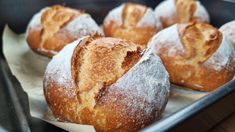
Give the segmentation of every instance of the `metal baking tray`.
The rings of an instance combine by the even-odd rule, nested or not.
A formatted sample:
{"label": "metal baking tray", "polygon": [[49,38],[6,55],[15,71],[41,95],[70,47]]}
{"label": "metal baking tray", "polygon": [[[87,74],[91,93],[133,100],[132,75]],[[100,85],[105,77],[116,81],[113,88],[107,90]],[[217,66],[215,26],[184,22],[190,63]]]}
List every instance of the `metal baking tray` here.
{"label": "metal baking tray", "polygon": [[[235,81],[233,80],[222,86],[215,91],[195,102],[164,119],[154,123],[140,131],[208,131],[225,118],[235,112]],[[29,113],[29,107],[27,94],[22,89],[18,81],[11,73],[2,53],[2,49],[1,47],[0,56],[0,108],[0,131],[34,131],[38,132],[45,131],[65,131],[36,118],[31,117]],[[123,0],[112,0],[114,1],[106,0],[58,0],[54,1],[48,0],[5,0],[0,1],[0,35],[2,36],[3,27],[7,23],[16,33],[21,33],[25,32],[26,27],[30,19],[37,11],[43,7],[56,4],[64,4],[70,7],[86,9],[98,23],[102,23],[103,19],[109,10],[127,1]],[[223,24],[227,22],[235,19],[235,0],[203,0],[202,3],[207,9],[210,15],[212,25],[219,27]],[[129,2],[133,2],[145,4],[153,8],[162,1],[154,0],[129,0]],[[2,38],[1,40],[1,46],[2,44]]]}

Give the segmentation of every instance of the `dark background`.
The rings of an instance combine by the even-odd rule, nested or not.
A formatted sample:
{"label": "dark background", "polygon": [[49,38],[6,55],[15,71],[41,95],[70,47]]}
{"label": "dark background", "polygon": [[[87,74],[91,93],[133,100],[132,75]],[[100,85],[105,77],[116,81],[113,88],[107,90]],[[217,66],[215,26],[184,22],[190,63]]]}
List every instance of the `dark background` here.
{"label": "dark background", "polygon": [[[48,131],[52,130],[57,131],[63,131],[59,129],[40,120],[30,117],[28,109],[27,95],[23,91],[19,83],[11,73],[5,60],[2,53],[2,38],[1,36],[0,45],[0,110],[0,127],[10,131],[28,131],[29,129],[32,131]],[[5,24],[9,25],[11,29],[17,33],[21,33],[25,32],[26,27],[28,23],[32,16],[42,8],[46,6],[57,4],[62,4],[71,7],[80,9],[84,9],[101,25],[103,18],[107,15],[108,11],[126,1],[124,0],[0,0],[0,34],[2,37],[2,32]],[[210,15],[212,25],[219,27],[223,24],[234,19],[235,19],[235,4],[234,4],[220,0],[203,0],[202,3],[207,9]],[[144,4],[153,8],[161,1],[159,0],[128,0],[130,1]],[[225,109],[225,104],[232,105],[228,103],[234,101],[234,93],[233,97],[227,96],[231,100],[223,101],[223,106]],[[218,97],[225,99],[225,95],[229,94],[230,91],[228,89],[227,93],[222,96],[221,92],[215,97]],[[210,97],[214,99],[210,104],[210,106],[216,103],[219,104],[218,100],[216,101],[214,97]],[[232,86],[228,85],[227,87],[235,87],[234,82]],[[224,108],[217,108],[215,108],[219,110]],[[228,116],[228,112],[224,114]],[[225,116],[221,115],[221,119]],[[235,2],[235,0],[230,1]],[[210,127],[212,127],[212,123]]]}
{"label": "dark background", "polygon": [[[103,18],[107,15],[108,11],[119,5],[124,2],[134,2],[144,4],[154,9],[158,3],[159,3],[163,0],[0,0],[0,33],[2,33],[3,28],[5,24],[9,25],[11,29],[17,33],[21,33],[25,32],[28,23],[34,14],[44,7],[52,5],[59,4],[65,5],[69,7],[80,9],[84,9],[88,13],[95,19],[98,24],[102,24]],[[225,23],[234,19],[234,12],[235,4],[231,4],[231,2],[226,2],[222,0],[202,0],[201,3],[205,6],[208,11],[210,15],[211,20],[211,24],[218,27]],[[235,2],[235,0],[227,0],[230,1]]]}

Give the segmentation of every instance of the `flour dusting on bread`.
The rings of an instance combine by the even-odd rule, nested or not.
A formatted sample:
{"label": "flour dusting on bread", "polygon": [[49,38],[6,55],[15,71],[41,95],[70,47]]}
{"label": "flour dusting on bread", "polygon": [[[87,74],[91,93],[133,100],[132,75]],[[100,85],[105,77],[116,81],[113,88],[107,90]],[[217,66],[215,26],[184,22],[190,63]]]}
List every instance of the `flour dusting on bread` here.
{"label": "flour dusting on bread", "polygon": [[231,63],[235,64],[235,53],[234,49],[232,45],[228,40],[225,34],[223,34],[223,38],[219,48],[216,51],[205,63],[205,64],[210,66],[211,67],[212,67],[217,71],[223,70],[225,67],[232,68],[234,69],[234,65],[230,65],[229,67],[230,62]]}
{"label": "flour dusting on bread", "polygon": [[76,38],[77,38],[89,35],[93,35],[97,33],[100,34],[102,34],[101,30],[94,20],[93,20],[89,14],[82,14],[82,15],[77,18],[76,18],[68,23],[64,28],[72,35]]}
{"label": "flour dusting on bread", "polygon": [[[180,51],[183,52],[184,50],[184,48],[181,42],[180,36],[179,35],[178,28],[177,24],[174,25],[164,29],[163,30],[159,32],[155,35],[153,37],[148,45],[150,47],[154,48],[157,52],[163,47],[171,47],[168,52],[168,56],[175,56],[176,53]],[[163,46],[158,46],[161,45]]]}
{"label": "flour dusting on bread", "polygon": [[112,22],[115,22],[118,26],[119,24],[119,26],[123,24],[122,17],[122,12],[124,8],[125,5],[123,3],[122,5],[118,7],[111,10],[105,18],[104,21],[104,23],[108,25]]}
{"label": "flour dusting on bread", "polygon": [[[161,111],[165,105],[166,99],[168,97],[170,88],[169,90],[170,85],[168,77],[168,74],[161,61],[159,57],[154,54],[151,50],[148,50],[138,63],[134,66],[124,75],[112,86],[110,87],[117,87],[120,92],[128,96],[122,100],[121,101],[125,102],[130,107],[129,114],[132,116],[138,116],[139,119],[144,118],[147,116],[151,115],[153,111],[157,108],[158,109],[155,118],[159,118]],[[144,115],[135,114],[140,110],[144,110]]]}
{"label": "flour dusting on bread", "polygon": [[146,27],[153,27],[154,29],[155,25],[158,29],[162,29],[162,27],[161,23],[159,19],[155,18],[153,10],[150,8],[148,8],[145,13],[137,24],[136,26],[139,28]]}
{"label": "flour dusting on bread", "polygon": [[[80,41],[85,38],[81,38],[64,47],[58,54],[53,57],[53,58],[49,63],[46,70],[45,75],[45,79],[47,79],[49,80],[48,76],[52,77],[53,75],[53,80],[56,80],[58,84],[58,85],[62,85],[66,87],[69,87],[72,77],[71,74],[71,60],[73,53],[73,52],[76,47],[80,42]],[[50,84],[45,84],[46,86]]]}

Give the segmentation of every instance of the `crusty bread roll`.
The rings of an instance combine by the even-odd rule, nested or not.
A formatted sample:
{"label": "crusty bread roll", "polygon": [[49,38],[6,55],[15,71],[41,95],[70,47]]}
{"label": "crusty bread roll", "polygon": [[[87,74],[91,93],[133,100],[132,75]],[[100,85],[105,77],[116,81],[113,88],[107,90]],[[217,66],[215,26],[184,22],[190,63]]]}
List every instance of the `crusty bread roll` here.
{"label": "crusty bread roll", "polygon": [[211,91],[215,89],[229,81],[234,77],[235,69],[235,55],[234,50],[231,44],[227,39],[226,36],[221,33],[215,28],[210,25],[201,23],[189,23],[185,24],[176,24],[159,32],[159,33],[155,35],[149,43],[149,45],[155,53],[159,55],[162,60],[164,65],[169,73],[171,82],[179,85],[198,90],[203,91]]}
{"label": "crusty bread roll", "polygon": [[124,39],[129,40],[144,47],[145,47],[150,38],[157,32],[162,28],[160,21],[155,18],[154,13],[152,9],[147,7],[146,6],[132,3],[125,3],[120,6],[110,11],[104,20],[103,25],[103,29],[106,36],[120,38]]}
{"label": "crusty bread roll", "polygon": [[135,131],[146,126],[159,118],[165,107],[169,93],[170,84],[169,83],[168,75],[159,57],[157,56],[149,50],[142,56],[142,52],[138,46],[130,42],[115,38],[85,37],[66,46],[54,57],[48,65],[46,71],[44,78],[44,92],[48,105],[54,114],[59,120],[77,123],[94,125],[95,129],[98,131]]}
{"label": "crusty bread roll", "polygon": [[33,17],[28,26],[26,36],[27,41],[30,48],[34,51],[38,53],[46,56],[51,57],[57,53],[59,51],[67,44],[77,39],[87,35],[92,35],[96,33],[98,34],[102,34],[100,29],[96,23],[91,17],[90,15],[82,11],[65,7],[58,5],[56,5],[51,7],[47,7],[43,9]]}
{"label": "crusty bread roll", "polygon": [[164,28],[165,28],[172,25],[176,23],[182,23],[195,21],[200,22],[209,22],[209,16],[206,10],[202,4],[198,1],[194,0],[166,0],[161,3],[155,8],[155,15],[161,22]]}
{"label": "crusty bread roll", "polygon": [[228,40],[230,40],[230,41],[235,49],[235,20],[232,21],[227,23],[221,26],[219,30],[227,36]]}

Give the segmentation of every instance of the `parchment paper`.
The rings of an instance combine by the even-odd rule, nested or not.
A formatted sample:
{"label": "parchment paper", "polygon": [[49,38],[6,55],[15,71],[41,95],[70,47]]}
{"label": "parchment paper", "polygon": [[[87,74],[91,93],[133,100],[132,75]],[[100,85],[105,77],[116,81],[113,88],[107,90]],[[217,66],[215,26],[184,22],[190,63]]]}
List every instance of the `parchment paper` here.
{"label": "parchment paper", "polygon": [[[39,118],[57,126],[66,130],[71,131],[95,131],[94,127],[89,125],[84,125],[71,123],[59,122],[54,118],[52,114],[49,110],[44,97],[43,92],[43,77],[47,64],[50,60],[50,59],[39,55],[33,52],[28,46],[25,38],[25,34],[18,35],[11,31],[9,27],[6,25],[3,34],[3,52],[11,70],[14,76],[16,76],[25,92],[27,93],[29,98],[30,112],[31,116]],[[165,118],[170,115],[176,112],[199,99],[208,93],[203,92],[199,92],[187,89],[172,85],[171,88],[171,92],[169,100],[165,110],[161,119]]]}

